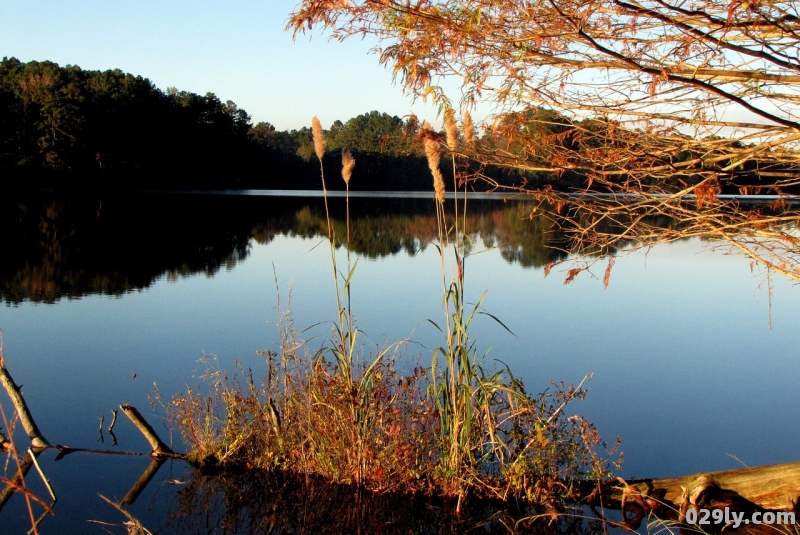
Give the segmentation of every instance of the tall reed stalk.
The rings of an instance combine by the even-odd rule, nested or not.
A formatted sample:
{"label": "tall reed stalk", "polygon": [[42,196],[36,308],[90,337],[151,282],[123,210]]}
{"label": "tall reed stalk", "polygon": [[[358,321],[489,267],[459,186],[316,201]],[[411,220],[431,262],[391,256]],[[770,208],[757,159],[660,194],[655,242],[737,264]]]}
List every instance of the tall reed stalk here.
{"label": "tall reed stalk", "polygon": [[[439,137],[426,123],[421,131],[428,163],[433,177],[439,241],[437,247],[440,259],[443,293],[444,325],[445,345],[435,349],[432,358],[433,394],[438,407],[440,420],[440,452],[443,469],[449,482],[450,490],[459,496],[459,503],[463,493],[463,482],[467,476],[465,470],[469,468],[472,443],[471,433],[474,416],[472,397],[475,369],[470,353],[471,346],[467,332],[469,318],[464,316],[464,287],[461,242],[458,238],[460,232],[458,216],[454,217],[452,226],[448,225],[447,214],[445,208],[445,185],[439,166],[441,155]],[[448,145],[455,149],[455,127],[451,114],[445,119]],[[440,373],[437,365],[438,354],[445,359],[445,369]],[[451,247],[451,235],[455,238]],[[441,373],[441,381],[437,380]]]}
{"label": "tall reed stalk", "polygon": [[[320,161],[324,203],[326,212],[332,269],[334,273],[338,323],[335,327],[335,338],[329,349],[335,360],[339,377],[344,380],[346,393],[350,401],[348,405],[352,422],[356,425],[355,450],[359,466],[356,477],[356,483],[362,483],[366,472],[367,444],[373,421],[373,414],[368,410],[369,398],[376,386],[374,372],[376,367],[387,352],[391,350],[392,346],[380,351],[365,369],[357,371],[354,366],[354,360],[359,332],[354,323],[351,307],[351,283],[358,261],[351,265],[350,252],[350,242],[349,185],[356,162],[348,148],[342,151],[342,175],[346,188],[346,238],[347,272],[340,274],[337,268],[335,234],[331,221],[322,163],[325,144],[324,135],[318,119],[314,117],[312,124],[315,148]],[[339,275],[343,278],[342,292],[339,291]],[[346,307],[341,304],[346,296]]]}
{"label": "tall reed stalk", "polygon": [[[459,179],[456,158],[458,146],[458,134],[452,110],[445,113],[445,141],[451,155],[454,178],[454,218],[449,224],[445,204],[444,182],[439,167],[441,155],[441,137],[424,124],[421,133],[429,166],[433,176],[439,241],[437,247],[439,253],[443,288],[444,329],[439,328],[445,336],[445,345],[434,349],[431,366],[433,381],[431,390],[439,413],[440,423],[440,464],[448,492],[458,497],[457,511],[466,493],[481,476],[479,465],[491,457],[502,457],[507,444],[497,421],[497,395],[505,394],[511,405],[528,402],[528,398],[514,386],[514,382],[505,380],[511,373],[496,373],[488,377],[482,367],[482,362],[469,335],[469,327],[476,314],[487,314],[480,311],[485,294],[469,308],[465,300],[465,264],[468,248],[468,235],[466,227],[466,180],[464,186],[464,198],[463,219],[459,219],[458,208]],[[444,368],[440,371],[437,361],[439,355],[445,360]],[[507,329],[498,319],[490,316]]]}
{"label": "tall reed stalk", "polygon": [[[326,141],[319,119],[315,116],[312,120],[312,129],[315,151],[320,163],[320,172],[326,216],[327,229],[336,301],[338,325],[336,331],[338,340],[334,342],[334,347],[333,351],[337,364],[342,375],[348,382],[348,386],[352,386],[352,349],[355,343],[355,337],[349,328],[350,322],[346,318],[347,312],[342,306],[342,299],[339,289],[339,276],[337,268],[336,255],[335,231],[331,223],[327,189],[325,179],[323,160],[326,145]],[[349,275],[345,281],[345,289],[349,292]]]}

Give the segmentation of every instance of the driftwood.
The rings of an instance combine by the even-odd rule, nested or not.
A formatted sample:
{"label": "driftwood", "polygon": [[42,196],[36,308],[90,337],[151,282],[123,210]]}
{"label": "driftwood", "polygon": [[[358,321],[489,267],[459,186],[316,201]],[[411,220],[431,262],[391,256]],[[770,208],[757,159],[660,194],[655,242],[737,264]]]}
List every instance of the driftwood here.
{"label": "driftwood", "polygon": [[[43,502],[35,495],[29,494],[31,498],[41,503],[45,509],[43,513],[34,523],[34,529],[47,514],[51,514],[56,498],[48,479],[35,459],[42,451],[52,448],[58,450],[57,461],[69,453],[80,452],[125,455],[142,455],[138,453],[112,450],[101,450],[90,448],[75,448],[51,443],[45,439],[38,427],[25,401],[20,388],[14,381],[6,367],[2,350],[2,333],[0,333],[0,382],[11,400],[21,424],[31,441],[31,446],[24,457],[17,460],[18,467],[12,479],[6,481],[0,493],[0,511],[5,506],[11,496],[17,491],[28,492],[24,486],[25,478],[32,466],[35,466],[52,497],[53,503],[49,505]],[[135,407],[126,404],[120,407],[123,411],[150,443],[154,459],[124,498],[122,504],[132,504],[156,474],[164,462],[165,457],[185,458],[185,455],[175,453],[161,440],[153,429]],[[12,438],[0,433],[0,450],[16,453]],[[113,411],[113,416],[108,431],[114,438],[113,431],[118,411]],[[102,435],[103,419],[101,415],[100,420],[100,431]]]}
{"label": "driftwood", "polygon": [[32,448],[41,450],[50,447],[50,443],[45,439],[35,422],[30,412],[22,394],[20,387],[16,384],[6,368],[4,358],[0,350],[0,382],[4,387],[15,409],[20,420],[21,425],[30,438]]}
{"label": "driftwood", "polygon": [[727,507],[744,510],[796,511],[800,496],[800,462],[789,463],[698,474],[682,477],[659,479],[633,480],[610,485],[610,492],[605,496],[613,502],[630,504],[636,507],[654,509],[659,503],[678,510],[689,505],[707,508]]}
{"label": "driftwood", "polygon": [[153,429],[136,408],[128,404],[119,406],[123,412],[134,424],[145,437],[148,441],[152,449],[151,455],[155,457],[164,456],[170,456],[183,457],[179,454],[176,454],[161,440]]}

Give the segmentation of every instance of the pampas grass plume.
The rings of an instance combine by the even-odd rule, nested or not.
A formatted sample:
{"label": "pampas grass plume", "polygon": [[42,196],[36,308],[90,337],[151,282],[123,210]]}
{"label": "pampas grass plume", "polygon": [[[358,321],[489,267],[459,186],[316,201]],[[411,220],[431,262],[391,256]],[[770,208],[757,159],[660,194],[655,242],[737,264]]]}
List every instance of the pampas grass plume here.
{"label": "pampas grass plume", "polygon": [[458,137],[457,126],[454,117],[454,111],[450,108],[444,111],[444,125],[446,133],[447,143],[448,147],[451,152],[455,152],[458,146]]}
{"label": "pampas grass plume", "polygon": [[345,183],[349,185],[349,183],[353,169],[357,161],[352,157],[349,147],[345,147],[342,151],[342,176]]}
{"label": "pampas grass plume", "polygon": [[319,120],[315,115],[312,120],[312,127],[313,137],[316,155],[317,155],[319,160],[322,161],[325,149],[326,143],[321,125]]}
{"label": "pampas grass plume", "polygon": [[424,122],[419,134],[423,139],[425,151],[429,167],[432,173],[434,182],[434,188],[437,201],[443,205],[445,198],[445,187],[443,177],[439,169],[440,155],[439,145],[436,136],[428,122]]}
{"label": "pampas grass plume", "polygon": [[474,146],[475,141],[475,137],[474,126],[469,111],[465,111],[463,117],[464,140],[466,145],[471,148]]}

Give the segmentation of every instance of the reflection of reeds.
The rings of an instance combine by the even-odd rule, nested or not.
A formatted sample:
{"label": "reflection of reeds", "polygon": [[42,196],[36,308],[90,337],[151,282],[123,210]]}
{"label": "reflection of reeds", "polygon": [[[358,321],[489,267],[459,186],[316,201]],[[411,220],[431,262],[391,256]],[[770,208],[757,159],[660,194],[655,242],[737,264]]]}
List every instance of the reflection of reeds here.
{"label": "reflection of reeds", "polygon": [[195,473],[181,493],[171,516],[173,529],[180,533],[217,533],[221,526],[236,526],[238,533],[308,533],[331,534],[349,533],[393,535],[421,534],[460,535],[467,533],[509,533],[509,526],[518,527],[513,533],[537,533],[541,535],[599,535],[604,533],[604,526],[581,515],[565,515],[538,529],[525,530],[526,519],[540,513],[542,509],[517,505],[507,508],[495,503],[475,501],[463,515],[455,515],[454,504],[447,501],[438,501],[434,504],[424,496],[404,496],[388,493],[375,494],[356,490],[348,486],[336,486],[312,479],[246,471],[241,473],[213,474]]}

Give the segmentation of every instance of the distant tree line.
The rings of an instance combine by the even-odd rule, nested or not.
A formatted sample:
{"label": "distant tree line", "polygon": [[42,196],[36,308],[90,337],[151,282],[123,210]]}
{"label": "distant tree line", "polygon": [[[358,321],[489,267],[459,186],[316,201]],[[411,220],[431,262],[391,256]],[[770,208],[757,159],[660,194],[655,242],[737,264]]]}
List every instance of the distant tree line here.
{"label": "distant tree line", "polygon": [[[70,65],[63,67],[50,61],[25,63],[5,56],[0,63],[0,182],[24,186],[74,186],[94,188],[144,187],[161,189],[220,188],[319,189],[319,167],[314,151],[311,128],[280,132],[268,122],[252,124],[250,115],[230,100],[224,102],[212,92],[203,96],[173,88],[161,91],[148,79],[117,70],[93,71]],[[553,150],[577,154],[598,149],[586,141],[585,131],[603,131],[616,127],[604,119],[573,120],[541,108],[533,108],[507,115],[502,122],[489,127],[478,140],[478,152],[502,152],[518,161],[518,166],[479,165],[457,156],[461,177],[479,176],[499,184],[568,189],[584,187],[586,177],[576,172],[537,171],[537,165],[551,159]],[[328,147],[323,162],[330,189],[342,189],[340,150],[349,146],[357,161],[351,188],[359,190],[429,190],[430,174],[418,134],[421,127],[414,116],[402,118],[373,110],[343,122],[337,119],[325,132]],[[452,185],[452,166],[442,164],[441,170]]]}
{"label": "distant tree line", "polygon": [[[252,124],[250,115],[230,100],[224,102],[212,92],[202,96],[173,88],[161,91],[149,79],[115,70],[93,71],[70,65],[63,67],[49,61],[22,62],[5,56],[0,63],[0,183],[21,186],[72,186],[96,188],[138,187],[159,188],[278,188],[315,189],[319,187],[319,167],[314,156],[311,128],[280,132],[268,122]],[[338,177],[340,166],[339,151],[347,145],[357,159],[353,188],[361,190],[424,190],[430,187],[429,172],[417,134],[420,126],[413,116],[406,119],[373,110],[344,122],[336,120],[326,132],[328,150],[323,164],[329,177]],[[531,179],[507,171],[495,174],[499,181],[516,182]],[[331,189],[343,187],[337,180],[329,180]]]}

